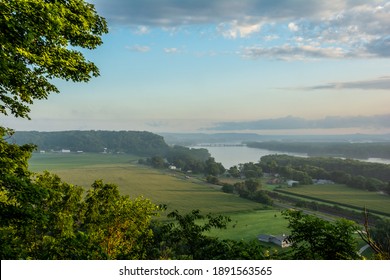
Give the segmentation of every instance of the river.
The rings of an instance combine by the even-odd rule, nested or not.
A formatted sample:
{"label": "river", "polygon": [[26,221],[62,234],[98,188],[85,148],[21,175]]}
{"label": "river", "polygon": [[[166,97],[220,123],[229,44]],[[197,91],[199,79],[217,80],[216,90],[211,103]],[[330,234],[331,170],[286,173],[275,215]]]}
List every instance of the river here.
{"label": "river", "polygon": [[[254,163],[258,162],[262,156],[273,154],[284,154],[303,157],[307,157],[307,154],[299,153],[293,153],[278,151],[273,151],[264,149],[252,148],[242,145],[209,145],[205,144],[191,147],[192,148],[206,148],[210,153],[212,157],[214,157],[217,162],[221,162],[225,168],[229,168],[235,165],[242,163],[254,162]],[[366,160],[360,160],[362,161],[380,163],[386,164],[390,164],[390,159],[370,158]]]}

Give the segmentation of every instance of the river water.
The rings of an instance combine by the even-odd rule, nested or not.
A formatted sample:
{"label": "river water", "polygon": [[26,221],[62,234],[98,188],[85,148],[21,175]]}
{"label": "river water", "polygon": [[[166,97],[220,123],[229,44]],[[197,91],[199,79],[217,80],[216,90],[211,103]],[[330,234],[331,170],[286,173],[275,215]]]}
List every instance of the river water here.
{"label": "river water", "polygon": [[[307,154],[299,153],[293,153],[278,151],[273,151],[264,149],[252,148],[245,146],[230,146],[228,145],[224,146],[202,145],[190,147],[193,148],[206,148],[210,153],[212,157],[214,157],[217,162],[221,162],[223,166],[227,169],[235,165],[242,163],[254,162],[254,163],[258,162],[262,156],[273,154],[284,154],[303,157],[307,157]],[[390,159],[370,158],[362,161],[390,164]]]}

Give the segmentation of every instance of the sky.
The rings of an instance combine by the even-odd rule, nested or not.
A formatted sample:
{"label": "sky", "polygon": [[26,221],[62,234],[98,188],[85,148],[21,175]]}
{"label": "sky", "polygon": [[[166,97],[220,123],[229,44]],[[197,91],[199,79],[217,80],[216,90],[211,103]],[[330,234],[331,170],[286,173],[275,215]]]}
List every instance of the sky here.
{"label": "sky", "polygon": [[390,0],[341,0],[323,1],[301,0],[157,0],[88,0],[108,22],[110,32],[102,37],[105,44],[92,51],[83,51],[86,57],[99,67],[101,76],[86,83],[55,82],[62,93],[49,95],[48,100],[36,101],[31,108],[30,121],[8,117],[3,120],[6,126],[19,130],[145,130],[155,132],[253,132],[267,134],[280,134],[325,133],[336,134],[359,133],[390,133]]}

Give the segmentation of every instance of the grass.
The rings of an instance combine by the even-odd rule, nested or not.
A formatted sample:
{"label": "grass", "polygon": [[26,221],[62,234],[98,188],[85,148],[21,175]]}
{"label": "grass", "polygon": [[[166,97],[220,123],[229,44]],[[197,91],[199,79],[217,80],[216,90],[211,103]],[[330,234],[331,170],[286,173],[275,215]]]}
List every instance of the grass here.
{"label": "grass", "polygon": [[211,236],[217,236],[222,239],[244,240],[247,241],[252,240],[260,234],[268,234],[277,235],[286,234],[290,231],[287,228],[288,223],[286,219],[282,216],[280,210],[260,210],[258,211],[244,212],[238,213],[234,213],[228,216],[233,220],[228,226],[228,230],[219,230],[213,229],[210,233]]}
{"label": "grass", "polygon": [[79,153],[34,153],[32,157],[29,161],[29,169],[34,172],[40,172],[46,170],[52,171],[68,169],[76,169],[80,167],[100,165],[101,164],[108,164],[133,163],[137,161],[139,157],[129,155],[121,154],[109,154]]}
{"label": "grass", "polygon": [[290,188],[286,188],[282,190],[286,191],[292,194],[298,194],[312,197],[314,199],[321,199],[349,205],[362,208],[366,207],[369,209],[379,211],[386,213],[390,215],[390,196],[374,192],[370,192],[356,189],[348,187],[344,185],[336,184],[331,184],[327,185],[315,185],[301,186]]}
{"label": "grass", "polygon": [[156,204],[166,204],[168,207],[168,212],[176,209],[182,213],[189,212],[194,209],[199,209],[203,213],[230,213],[255,210],[263,208],[261,204],[246,200],[233,195],[226,194],[204,183],[200,183],[198,179],[194,178],[188,178],[183,174],[172,172],[165,172],[141,166],[136,163],[137,158],[131,156],[121,155],[99,154],[49,154],[35,154],[30,161],[30,169],[36,172],[46,170],[51,171],[59,175],[64,181],[87,188],[97,179],[101,179],[106,183],[113,183],[118,185],[120,192],[133,198],[140,196],[147,198]]}
{"label": "grass", "polygon": [[[122,194],[126,194],[133,198],[143,196],[158,204],[166,204],[168,208],[167,213],[176,209],[183,214],[199,208],[202,214],[210,213],[217,214],[222,214],[230,217],[232,221],[228,226],[228,230],[213,230],[208,234],[224,239],[243,240],[247,241],[255,239],[259,234],[271,234],[275,235],[288,234],[287,220],[282,217],[280,210],[270,209],[258,203],[243,199],[237,196],[223,193],[214,186],[206,184],[198,178],[177,172],[157,170],[142,166],[137,164],[138,157],[121,154],[70,154],[52,153],[40,154],[36,153],[29,162],[31,171],[38,172],[47,170],[57,174],[66,182],[82,186],[87,189],[95,180],[100,179],[107,183],[117,184]],[[288,189],[292,194],[297,193],[345,203],[363,203],[368,207],[374,207],[378,209],[390,211],[388,208],[390,199],[382,195],[352,189],[339,185],[323,185],[319,186],[304,186]],[[264,245],[273,247],[269,243]]]}

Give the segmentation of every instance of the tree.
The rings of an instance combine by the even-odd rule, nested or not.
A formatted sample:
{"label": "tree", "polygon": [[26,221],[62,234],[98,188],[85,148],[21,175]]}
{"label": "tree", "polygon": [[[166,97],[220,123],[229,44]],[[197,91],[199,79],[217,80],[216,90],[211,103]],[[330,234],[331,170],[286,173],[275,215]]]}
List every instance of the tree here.
{"label": "tree", "polygon": [[101,181],[96,181],[85,197],[83,188],[63,182],[58,176],[47,172],[36,176],[13,176],[9,174],[1,178],[0,194],[0,255],[1,259],[138,259],[146,258],[146,249],[153,237],[150,225],[152,217],[158,214],[160,207],[141,197],[132,200],[127,196],[120,195],[116,185],[105,184]]}
{"label": "tree", "polygon": [[225,169],[221,163],[217,162],[214,161],[216,160],[212,157],[211,157],[205,161],[205,174],[210,175],[217,176],[224,173],[225,171]]}
{"label": "tree", "polygon": [[262,168],[261,168],[260,164],[257,163],[249,162],[250,163],[246,163],[241,166],[241,173],[244,174],[245,177],[249,179],[250,178],[259,178],[263,176]]}
{"label": "tree", "polygon": [[231,167],[230,167],[228,171],[228,172],[231,176],[235,178],[239,178],[241,175],[241,173],[237,166],[236,165]]}
{"label": "tree", "polygon": [[87,81],[93,76],[99,76],[99,71],[95,64],[86,60],[78,48],[93,49],[102,44],[101,35],[108,32],[107,25],[105,19],[98,15],[93,5],[81,0],[28,0],[0,0],[0,113],[7,115],[10,113],[16,117],[22,117],[29,118],[30,106],[35,99],[46,99],[50,93],[60,92],[51,80],[55,78],[70,80],[76,82]]}
{"label": "tree", "polygon": [[370,246],[374,253],[374,258],[384,260],[390,260],[390,220],[386,219],[381,219],[377,220],[374,227],[369,227],[369,218],[368,214],[367,209],[364,209],[364,231],[359,231],[360,237]]}
{"label": "tree", "polygon": [[147,254],[145,250],[153,237],[153,233],[150,227],[152,217],[157,215],[160,207],[141,197],[134,200],[132,200],[127,196],[120,195],[119,191],[116,185],[112,184],[105,184],[100,180],[94,182],[85,199],[85,215],[82,227],[91,238],[101,249],[103,258],[112,259],[118,259],[122,258],[131,259],[144,259]]}
{"label": "tree", "polygon": [[161,248],[157,255],[158,257],[165,256],[166,258],[185,259],[206,259],[219,258],[218,255],[225,252],[220,252],[219,241],[215,238],[210,237],[205,234],[213,228],[224,229],[227,227],[227,223],[231,221],[230,218],[223,216],[202,215],[199,210],[193,210],[189,213],[182,215],[176,210],[168,214],[168,218],[174,219],[174,222],[170,222],[156,228],[159,232],[155,234],[156,238],[156,246]]}
{"label": "tree", "polygon": [[293,259],[309,259],[313,260],[322,259],[330,260],[351,259],[361,259],[357,253],[357,244],[353,234],[357,231],[358,227],[354,222],[344,219],[340,219],[333,223],[321,219],[314,216],[301,214],[303,212],[292,210],[288,210],[282,213],[289,222],[288,228],[292,231],[289,236],[290,243],[292,241]]}

